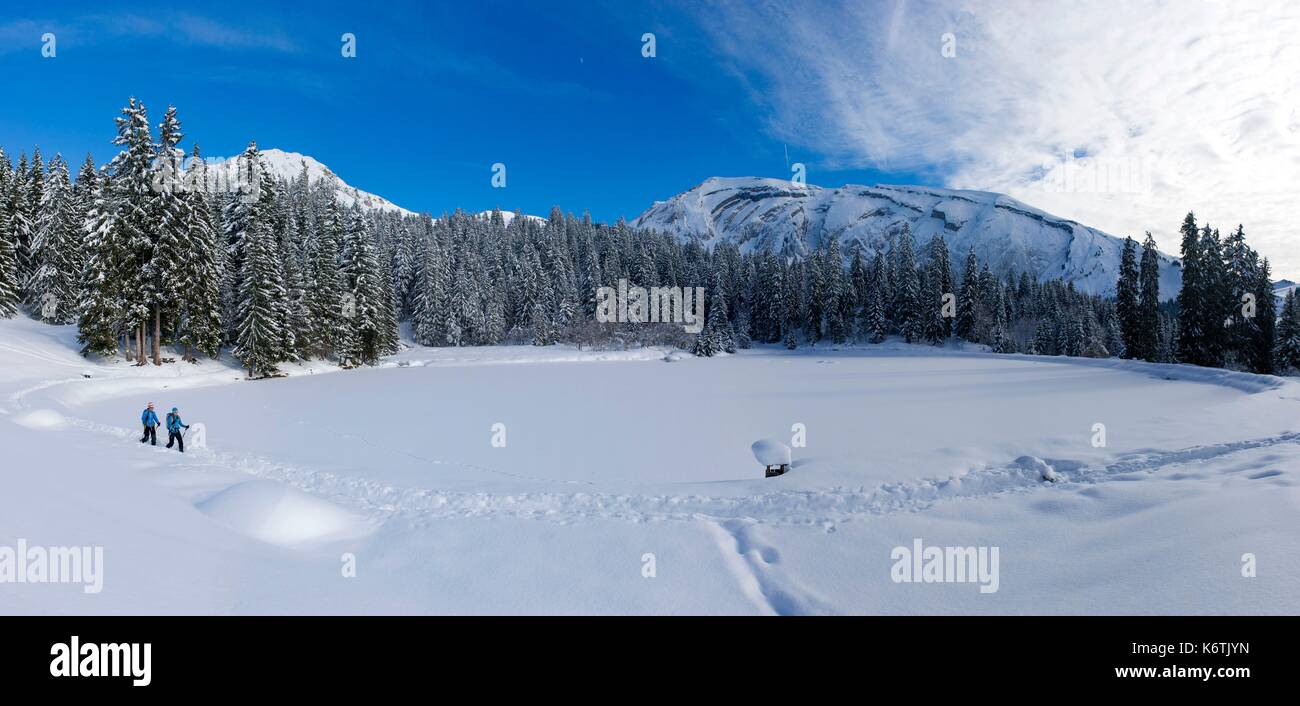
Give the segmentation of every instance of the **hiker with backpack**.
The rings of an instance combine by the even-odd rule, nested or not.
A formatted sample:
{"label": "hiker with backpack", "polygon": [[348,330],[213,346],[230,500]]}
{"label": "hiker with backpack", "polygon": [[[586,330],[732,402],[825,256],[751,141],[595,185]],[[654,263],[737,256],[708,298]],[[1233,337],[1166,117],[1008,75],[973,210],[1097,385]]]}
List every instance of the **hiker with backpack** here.
{"label": "hiker with backpack", "polygon": [[171,448],[173,443],[177,443],[179,447],[179,451],[183,454],[184,448],[183,437],[181,433],[182,428],[188,430],[190,427],[182,422],[178,412],[178,408],[173,407],[167,416],[166,421],[169,434],[168,441],[166,448]]}
{"label": "hiker with backpack", "polygon": [[156,429],[159,425],[159,421],[154,409],[155,406],[153,402],[149,402],[146,409],[142,412],[141,421],[145,432],[139,442],[143,443],[152,439],[152,445],[156,446],[157,441],[156,436]]}

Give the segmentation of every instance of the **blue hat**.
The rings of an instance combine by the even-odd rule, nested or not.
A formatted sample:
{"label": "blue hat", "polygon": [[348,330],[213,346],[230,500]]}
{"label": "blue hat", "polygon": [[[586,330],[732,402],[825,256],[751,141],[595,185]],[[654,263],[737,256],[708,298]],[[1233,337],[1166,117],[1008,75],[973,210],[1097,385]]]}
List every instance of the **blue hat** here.
{"label": "blue hat", "polygon": [[178,408],[176,407],[174,407],[170,410],[173,412],[177,412],[178,410]]}

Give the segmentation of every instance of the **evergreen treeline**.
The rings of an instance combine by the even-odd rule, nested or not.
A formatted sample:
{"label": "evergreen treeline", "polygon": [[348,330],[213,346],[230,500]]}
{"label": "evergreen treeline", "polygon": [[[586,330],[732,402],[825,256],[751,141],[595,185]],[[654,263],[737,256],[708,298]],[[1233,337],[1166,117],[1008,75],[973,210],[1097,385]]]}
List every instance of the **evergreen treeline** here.
{"label": "evergreen treeline", "polygon": [[333,184],[309,184],[306,173],[293,180],[275,180],[262,167],[255,143],[239,157],[237,184],[217,184],[208,177],[197,144],[186,167],[180,145],[184,137],[175,109],[169,107],[154,136],[144,105],[132,99],[117,120],[118,155],[98,171],[89,156],[72,183],[65,162],[57,155],[46,168],[38,149],[30,162],[22,155],[16,167],[0,152],[0,316],[13,316],[21,307],[47,323],[77,324],[85,352],[162,365],[162,346],[181,346],[187,360],[199,355],[215,357],[226,347],[253,378],[275,375],[280,363],[316,356],[333,358],[346,366],[370,364],[399,347],[390,243],[382,237],[393,225],[336,203]]}
{"label": "evergreen treeline", "polygon": [[[953,338],[988,345],[993,351],[1188,362],[1269,372],[1300,368],[1300,302],[1290,295],[1277,320],[1267,262],[1246,246],[1240,226],[1226,241],[1189,215],[1183,227],[1183,287],[1176,302],[1161,303],[1155,242],[1126,240],[1115,298],[1087,295],[1058,280],[1039,282],[1027,272],[998,277],[971,252],[954,265],[941,235],[919,249],[903,224],[882,251],[843,251],[834,239],[802,260],[767,253],[742,253],[730,244],[707,250],[694,241],[552,211],[548,219],[453,213],[439,218],[346,208],[336,199],[336,182],[309,182],[306,167],[294,178],[273,178],[253,143],[237,160],[238,178],[211,178],[196,145],[184,161],[182,125],[169,108],[153,135],[144,106],[132,98],[117,121],[118,155],[99,170],[88,157],[73,181],[62,157],[20,156],[16,166],[0,152],[0,318],[25,310],[50,323],[76,323],[86,352],[162,364],[162,346],[178,346],[186,359],[230,352],[253,377],[272,376],[283,362],[326,357],[347,366],[371,364],[399,348],[398,321],[407,321],[414,341],[431,346],[576,343],[581,346],[671,344],[705,356],[767,342],[787,346],[883,341],[889,335],[940,346]],[[693,337],[680,323],[597,323],[596,290],[622,280],[644,287],[704,287],[707,306],[703,331]],[[1249,317],[1240,306],[1243,294],[1254,294],[1256,310]]]}
{"label": "evergreen treeline", "polygon": [[[1246,245],[1244,227],[1240,225],[1225,239],[1207,224],[1198,228],[1194,214],[1189,212],[1181,227],[1182,287],[1177,298],[1177,350],[1180,361],[1204,366],[1233,368],[1268,373],[1300,367],[1300,360],[1279,344],[1277,312],[1268,260]],[[1284,316],[1283,327],[1289,325]]]}

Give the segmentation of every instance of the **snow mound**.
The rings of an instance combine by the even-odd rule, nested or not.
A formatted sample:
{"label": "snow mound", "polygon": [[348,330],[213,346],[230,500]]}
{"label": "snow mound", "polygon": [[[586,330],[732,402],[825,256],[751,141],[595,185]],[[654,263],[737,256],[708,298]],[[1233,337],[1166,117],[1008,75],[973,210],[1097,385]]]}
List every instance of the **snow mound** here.
{"label": "snow mound", "polygon": [[355,538],[369,532],[371,525],[366,519],[346,511],[330,503],[279,483],[256,480],[231,486],[196,504],[199,510],[215,520],[260,540],[278,545],[293,545]]}
{"label": "snow mound", "polygon": [[1021,456],[1015,460],[1015,464],[1021,468],[1035,473],[1043,480],[1054,483],[1061,479],[1061,477],[1050,464],[1047,463],[1042,459],[1032,456]]}
{"label": "snow mound", "polygon": [[790,447],[781,442],[769,439],[763,439],[753,443],[751,448],[757,461],[765,466],[780,465],[787,465],[791,463],[791,451]]}
{"label": "snow mound", "polygon": [[63,415],[56,411],[48,409],[39,409],[20,414],[13,418],[15,422],[27,428],[46,431],[64,428],[67,424],[67,420]]}

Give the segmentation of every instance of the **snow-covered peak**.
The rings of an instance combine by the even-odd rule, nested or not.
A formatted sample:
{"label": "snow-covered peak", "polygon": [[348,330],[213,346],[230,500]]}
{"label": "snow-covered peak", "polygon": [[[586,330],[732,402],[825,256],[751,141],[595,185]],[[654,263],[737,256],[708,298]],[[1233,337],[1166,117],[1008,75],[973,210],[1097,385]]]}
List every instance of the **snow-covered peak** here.
{"label": "snow-covered peak", "polygon": [[[376,210],[399,213],[403,215],[416,215],[411,211],[400,207],[381,197],[350,186],[324,164],[310,156],[299,153],[270,148],[259,150],[262,168],[278,179],[294,180],[300,176],[305,164],[309,181],[314,185],[324,180],[334,179],[338,186],[337,197],[340,204],[347,208],[358,205],[364,210]],[[210,171],[214,170],[218,173],[235,169],[238,155],[230,158],[211,162],[207,166]]]}
{"label": "snow-covered peak", "polygon": [[1283,279],[1274,283],[1273,287],[1273,291],[1278,307],[1280,308],[1286,296],[1290,293],[1296,290],[1299,285],[1295,282],[1287,279]]}
{"label": "snow-covered peak", "polygon": [[[707,246],[730,241],[746,252],[766,249],[789,256],[802,256],[835,237],[846,255],[856,243],[870,251],[885,250],[907,223],[920,247],[942,232],[958,267],[970,248],[1000,276],[1013,271],[1030,273],[1041,280],[1060,278],[1089,293],[1113,293],[1123,244],[1123,239],[1045,212],[999,193],[901,185],[848,185],[834,189],[794,184],[791,180],[751,177],[732,178],[714,177],[685,192],[655,204],[634,221],[634,225],[697,239]],[[1182,274],[1177,259],[1161,254],[1161,298],[1172,297],[1179,289]]]}

